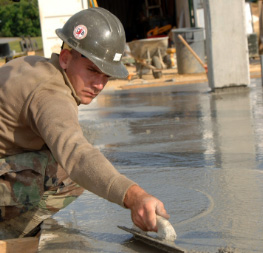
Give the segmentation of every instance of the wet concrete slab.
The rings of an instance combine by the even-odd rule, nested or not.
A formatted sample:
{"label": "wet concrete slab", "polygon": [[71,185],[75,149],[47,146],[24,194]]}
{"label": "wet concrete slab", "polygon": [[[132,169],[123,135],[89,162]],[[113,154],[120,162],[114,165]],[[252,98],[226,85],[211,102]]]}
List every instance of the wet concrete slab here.
{"label": "wet concrete slab", "polygon": [[[42,226],[42,230],[38,250],[38,252],[45,253],[62,253],[68,252],[72,253],[93,252],[144,252],[149,253],[151,252],[156,253],[160,252],[160,250],[150,246],[146,246],[141,242],[134,239],[128,234],[121,233],[118,235],[104,233],[103,230],[98,234],[93,232],[87,233],[87,231],[82,230],[80,226],[76,226],[76,224],[69,223],[61,225],[56,219],[48,218],[50,219],[46,220]],[[119,249],[120,250],[116,251],[116,244]]]}
{"label": "wet concrete slab", "polygon": [[65,226],[59,225],[57,221],[51,218],[49,218],[43,223],[42,228],[38,251],[43,253],[62,252],[86,252],[89,247],[88,243],[86,243],[85,239],[80,233],[80,231],[69,225],[68,226],[64,225]]}
{"label": "wet concrete slab", "polygon": [[[79,119],[85,135],[91,143],[101,150],[119,171],[137,182],[149,192],[163,201],[170,216],[170,221],[177,233],[176,244],[188,251],[205,252],[218,252],[219,248],[229,247],[237,252],[262,252],[263,246],[263,99],[261,79],[252,79],[251,88],[212,94],[207,83],[155,87],[127,90],[105,90],[90,106],[80,106]],[[118,229],[117,225],[132,227],[129,211],[85,191],[81,197],[66,208],[55,215],[53,219],[58,228],[46,227],[43,234],[54,234],[56,239],[46,240],[40,238],[40,252],[161,252],[134,240],[132,236]]]}

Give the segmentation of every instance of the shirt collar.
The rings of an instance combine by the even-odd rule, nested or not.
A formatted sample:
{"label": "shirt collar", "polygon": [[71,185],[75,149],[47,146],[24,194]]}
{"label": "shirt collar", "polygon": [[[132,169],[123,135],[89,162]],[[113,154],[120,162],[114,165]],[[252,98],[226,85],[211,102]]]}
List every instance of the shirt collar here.
{"label": "shirt collar", "polygon": [[76,101],[78,105],[80,105],[81,101],[79,97],[77,95],[74,88],[73,87],[70,81],[67,76],[66,72],[61,67],[59,63],[59,55],[54,53],[52,53],[50,61],[50,63],[56,67],[62,74],[66,85],[71,89],[72,93],[72,95]]}

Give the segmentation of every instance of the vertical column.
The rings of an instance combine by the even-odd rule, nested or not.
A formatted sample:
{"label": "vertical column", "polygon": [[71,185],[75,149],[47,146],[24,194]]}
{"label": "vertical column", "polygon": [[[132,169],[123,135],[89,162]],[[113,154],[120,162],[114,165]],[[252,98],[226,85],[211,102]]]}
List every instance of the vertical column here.
{"label": "vertical column", "polygon": [[263,84],[263,5],[261,1],[259,1],[260,16],[259,17],[259,51],[261,67],[261,74],[262,86]]}
{"label": "vertical column", "polygon": [[206,44],[208,68],[208,75],[209,85],[214,92],[217,89],[236,86],[249,86],[250,82],[247,35],[246,32],[245,9],[245,1],[235,0],[222,0],[218,1],[210,0],[204,0],[206,35]]}

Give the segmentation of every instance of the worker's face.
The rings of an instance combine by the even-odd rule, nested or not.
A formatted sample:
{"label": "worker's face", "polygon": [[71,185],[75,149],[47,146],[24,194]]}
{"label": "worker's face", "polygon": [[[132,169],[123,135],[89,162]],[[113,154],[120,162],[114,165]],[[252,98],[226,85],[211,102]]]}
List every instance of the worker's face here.
{"label": "worker's face", "polygon": [[74,50],[68,51],[70,50],[62,50],[60,56],[60,65],[65,71],[77,95],[81,100],[81,104],[89,104],[103,89],[108,81],[109,77],[100,71],[99,68],[88,59],[81,56],[81,54]]}

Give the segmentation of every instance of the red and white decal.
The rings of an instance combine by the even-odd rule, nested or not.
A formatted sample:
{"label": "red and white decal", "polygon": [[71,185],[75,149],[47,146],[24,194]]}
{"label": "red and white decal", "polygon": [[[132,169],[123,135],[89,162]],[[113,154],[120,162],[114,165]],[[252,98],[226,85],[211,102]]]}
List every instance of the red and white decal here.
{"label": "red and white decal", "polygon": [[74,30],[73,34],[76,39],[80,40],[85,38],[87,34],[87,27],[83,25],[78,25]]}

